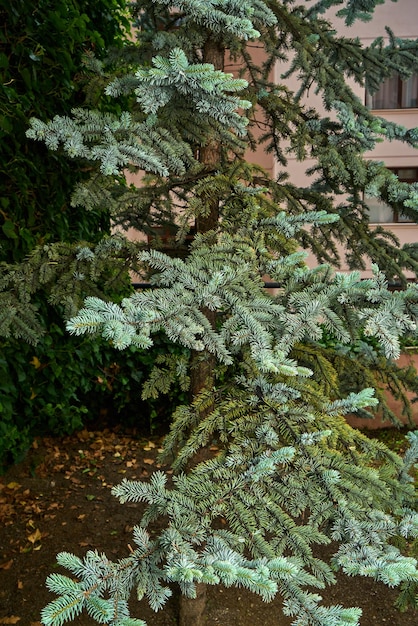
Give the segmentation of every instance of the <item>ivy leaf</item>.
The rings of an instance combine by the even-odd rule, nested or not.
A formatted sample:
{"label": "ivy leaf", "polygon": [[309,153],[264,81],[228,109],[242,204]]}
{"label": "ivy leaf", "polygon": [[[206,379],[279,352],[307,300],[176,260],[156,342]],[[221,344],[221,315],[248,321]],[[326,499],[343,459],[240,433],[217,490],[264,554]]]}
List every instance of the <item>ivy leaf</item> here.
{"label": "ivy leaf", "polygon": [[4,235],[10,239],[17,239],[18,237],[15,231],[15,227],[14,223],[10,220],[6,220],[2,227],[2,232],[3,230]]}

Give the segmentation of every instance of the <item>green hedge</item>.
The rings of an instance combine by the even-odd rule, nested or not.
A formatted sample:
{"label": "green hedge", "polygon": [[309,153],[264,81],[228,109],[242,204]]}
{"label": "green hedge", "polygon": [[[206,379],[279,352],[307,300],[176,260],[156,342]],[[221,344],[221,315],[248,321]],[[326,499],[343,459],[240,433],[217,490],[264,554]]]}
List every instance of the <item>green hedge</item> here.
{"label": "green hedge", "polygon": [[180,349],[167,343],[163,338],[157,339],[153,348],[147,351],[132,347],[122,352],[117,351],[107,342],[100,338],[86,339],[67,336],[58,323],[49,327],[47,335],[34,347],[24,343],[16,351],[16,342],[3,341],[0,345],[0,468],[21,461],[36,435],[60,435],[69,434],[84,427],[97,428],[115,422],[134,427],[143,432],[150,432],[165,426],[174,407],[186,398],[175,384],[164,396],[144,402],[141,398],[142,383],[148,378],[158,355]]}
{"label": "green hedge", "polygon": [[[0,72],[2,79],[0,85],[0,259],[10,263],[22,260],[34,246],[50,241],[97,240],[101,233],[109,231],[109,214],[99,210],[88,212],[70,206],[70,195],[76,183],[86,177],[87,173],[81,162],[76,165],[60,154],[49,151],[39,143],[29,141],[26,137],[30,117],[36,116],[46,121],[57,114],[66,115],[73,107],[82,105],[85,99],[84,87],[89,83],[82,66],[83,55],[90,52],[102,58],[109,46],[120,46],[129,23],[124,14],[126,4],[125,0],[24,0],[0,0]],[[100,106],[110,106],[104,99]]]}
{"label": "green hedge", "polygon": [[[88,98],[98,98],[96,106],[117,111],[118,104],[102,97],[100,85],[93,82],[82,64],[86,53],[103,59],[111,46],[119,48],[131,24],[126,16],[126,0],[15,0],[0,0],[0,71],[2,78],[0,86],[0,262],[19,263],[37,246],[50,242],[99,241],[110,229],[110,218],[107,210],[99,209],[87,212],[70,204],[71,193],[76,183],[88,175],[85,164],[69,162],[66,157],[26,138],[30,117],[36,116],[46,121],[57,114],[65,115]],[[94,418],[105,405],[118,415],[139,401],[139,381],[145,375],[153,356],[137,353],[126,354],[123,358],[102,341],[83,341],[70,338],[63,330],[64,324],[53,308],[44,306],[49,295],[40,293],[39,298],[43,311],[43,324],[47,333],[35,347],[13,340],[0,341],[0,465],[19,460],[37,433],[69,433]],[[147,413],[135,418],[149,424],[154,408],[150,407]]]}

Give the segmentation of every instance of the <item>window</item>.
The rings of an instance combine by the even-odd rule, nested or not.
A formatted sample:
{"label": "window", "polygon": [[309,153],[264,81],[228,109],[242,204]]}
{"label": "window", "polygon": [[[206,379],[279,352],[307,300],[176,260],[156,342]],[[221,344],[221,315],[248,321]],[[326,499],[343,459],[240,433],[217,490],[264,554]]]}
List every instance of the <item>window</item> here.
{"label": "window", "polygon": [[405,81],[400,79],[399,75],[395,74],[384,82],[379,89],[374,95],[366,94],[366,105],[371,109],[397,109],[418,108],[418,74],[414,74],[411,78]]}
{"label": "window", "polygon": [[[366,200],[369,210],[370,223],[415,223],[412,219],[404,216],[400,213],[392,209],[391,207],[375,198],[368,197]],[[407,182],[409,183],[418,182],[418,167],[416,168],[389,168],[393,173],[397,175],[400,182]]]}

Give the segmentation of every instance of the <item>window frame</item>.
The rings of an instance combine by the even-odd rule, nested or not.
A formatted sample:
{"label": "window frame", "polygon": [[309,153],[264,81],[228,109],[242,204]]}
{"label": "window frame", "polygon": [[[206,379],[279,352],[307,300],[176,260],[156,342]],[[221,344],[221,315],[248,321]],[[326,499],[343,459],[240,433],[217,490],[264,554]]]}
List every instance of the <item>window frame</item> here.
{"label": "window frame", "polygon": [[[393,167],[389,166],[388,169],[398,177],[399,182],[405,182],[411,184],[418,181],[418,165],[414,166],[403,166]],[[381,201],[382,208],[390,208],[392,213],[392,217],[391,221],[374,221],[370,219],[370,224],[417,224],[418,222],[413,220],[409,218],[400,219],[400,212]],[[402,172],[406,172],[407,171],[415,171],[415,177],[409,178],[402,176]]]}
{"label": "window frame", "polygon": [[[366,106],[371,110],[403,110],[418,109],[418,74],[414,74],[407,80],[402,80],[402,78],[396,73],[384,81],[381,85],[378,91],[373,94],[373,95],[366,91]],[[397,89],[396,106],[374,106],[374,101],[387,82],[392,80],[397,78]],[[404,106],[403,103],[404,95],[408,88],[407,83],[412,80],[416,80],[414,105],[408,106]],[[384,103],[384,96],[379,99]]]}

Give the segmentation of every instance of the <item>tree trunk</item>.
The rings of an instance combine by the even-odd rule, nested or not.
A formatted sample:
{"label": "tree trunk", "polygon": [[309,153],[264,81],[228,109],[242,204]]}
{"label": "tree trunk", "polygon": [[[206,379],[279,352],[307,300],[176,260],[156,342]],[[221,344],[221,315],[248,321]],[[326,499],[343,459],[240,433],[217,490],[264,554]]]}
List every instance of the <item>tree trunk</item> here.
{"label": "tree trunk", "polygon": [[[209,139],[208,143],[200,148],[199,153],[199,161],[205,166],[208,171],[213,171],[218,168],[221,158],[221,145],[219,141]],[[225,48],[215,40],[210,39],[205,44],[203,48],[203,62],[212,64],[216,70],[224,71]],[[219,216],[219,201],[216,197],[211,201],[209,201],[207,207],[208,211],[206,215],[196,217],[196,229],[198,233],[204,233],[217,227]]]}
{"label": "tree trunk", "polygon": [[[212,387],[214,382],[214,371],[216,363],[214,355],[206,352],[193,352],[191,359],[191,367],[190,374],[191,378],[190,393],[192,398],[199,394],[203,389]],[[179,626],[204,626],[205,622],[206,594],[206,585],[199,582],[196,586],[196,599],[191,599],[181,596],[179,606]],[[217,228],[219,217],[219,199],[215,197],[208,202],[206,215],[196,216],[196,233],[204,233]],[[210,172],[218,168],[221,157],[221,146],[219,142],[210,139],[207,144],[201,147],[199,151],[199,160]],[[203,62],[212,64],[216,70],[223,70],[224,64],[225,49],[216,40],[208,39],[203,48]],[[205,309],[204,314],[214,328],[216,320],[216,312]],[[205,410],[205,414],[209,413],[211,409]]]}
{"label": "tree trunk", "polygon": [[179,622],[179,626],[204,626],[206,620],[205,616],[206,598],[206,585],[202,583],[196,584],[196,598],[192,599],[182,596],[180,603]]}

